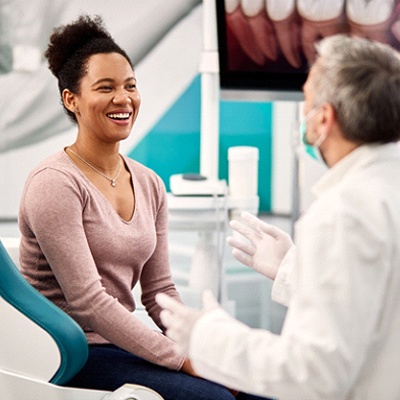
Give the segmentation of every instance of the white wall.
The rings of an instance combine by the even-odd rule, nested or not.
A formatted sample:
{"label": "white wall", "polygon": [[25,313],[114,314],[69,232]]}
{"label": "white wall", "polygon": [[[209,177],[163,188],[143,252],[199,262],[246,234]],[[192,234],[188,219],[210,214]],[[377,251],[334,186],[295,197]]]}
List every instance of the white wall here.
{"label": "white wall", "polygon": [[73,133],[68,133],[59,135],[41,142],[33,146],[24,147],[20,149],[13,150],[0,154],[0,176],[1,182],[0,189],[0,219],[14,219],[17,217],[19,204],[24,184],[31,170],[41,161],[48,156],[72,142],[73,138]]}

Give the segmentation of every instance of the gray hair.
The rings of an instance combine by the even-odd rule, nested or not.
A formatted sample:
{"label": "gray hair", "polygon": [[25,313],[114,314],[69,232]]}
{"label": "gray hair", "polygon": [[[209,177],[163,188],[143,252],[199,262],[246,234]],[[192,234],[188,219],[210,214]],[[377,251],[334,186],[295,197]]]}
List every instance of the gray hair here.
{"label": "gray hair", "polygon": [[400,140],[400,54],[387,45],[366,39],[350,37],[343,35],[335,35],[323,39],[316,45],[317,55],[314,78],[312,82],[315,93],[315,107],[326,102],[333,106],[341,129],[347,139],[362,143],[379,142],[386,143]]}

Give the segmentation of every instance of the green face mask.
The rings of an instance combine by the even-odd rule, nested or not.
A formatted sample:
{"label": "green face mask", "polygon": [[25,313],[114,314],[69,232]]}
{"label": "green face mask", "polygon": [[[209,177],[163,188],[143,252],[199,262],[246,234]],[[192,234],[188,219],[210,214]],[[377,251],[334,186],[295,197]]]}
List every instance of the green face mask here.
{"label": "green face mask", "polygon": [[319,148],[314,145],[309,144],[306,139],[307,123],[306,119],[305,119],[301,122],[300,129],[300,133],[301,143],[306,153],[312,158],[317,161],[322,161],[322,157]]}
{"label": "green face mask", "polygon": [[320,135],[320,136],[314,145],[309,144],[306,138],[307,126],[307,122],[311,117],[315,115],[315,113],[319,108],[314,108],[309,111],[302,121],[300,125],[300,129],[299,130],[301,143],[305,151],[309,156],[315,160],[320,162],[324,162],[324,161],[319,148],[322,143],[325,139],[325,134]]}

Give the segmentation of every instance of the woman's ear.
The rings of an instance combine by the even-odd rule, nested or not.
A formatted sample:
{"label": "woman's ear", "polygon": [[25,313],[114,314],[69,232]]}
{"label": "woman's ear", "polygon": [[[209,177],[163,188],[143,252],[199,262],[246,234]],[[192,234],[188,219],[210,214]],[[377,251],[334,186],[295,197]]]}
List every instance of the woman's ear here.
{"label": "woman's ear", "polygon": [[77,113],[78,111],[78,107],[77,107],[75,94],[73,93],[68,89],[64,89],[62,93],[62,99],[65,106],[68,110],[74,113]]}

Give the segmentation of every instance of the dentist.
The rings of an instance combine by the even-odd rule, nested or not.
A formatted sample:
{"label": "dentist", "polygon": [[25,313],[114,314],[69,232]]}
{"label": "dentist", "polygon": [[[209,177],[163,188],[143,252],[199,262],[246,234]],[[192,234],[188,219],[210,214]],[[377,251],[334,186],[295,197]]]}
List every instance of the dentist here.
{"label": "dentist", "polygon": [[400,137],[400,55],[388,46],[365,39],[336,35],[324,39],[316,45],[317,56],[304,87],[306,123],[305,141],[315,146],[329,169],[314,188],[316,200],[297,223],[295,229],[295,248],[288,235],[248,214],[240,221],[232,221],[232,227],[248,239],[247,243],[230,238],[234,253],[239,260],[274,280],[272,296],[289,307],[281,334],[276,335],[266,330],[252,329],[228,315],[206,291],[204,295],[204,308],[200,311],[189,309],[163,293],[155,298],[164,309],[161,314],[168,336],[176,342],[176,347],[190,358],[194,370],[200,375],[236,389],[281,400],[370,400],[375,399],[396,400],[400,399],[400,383],[398,379],[400,346],[400,152],[398,144]]}

